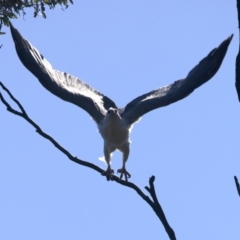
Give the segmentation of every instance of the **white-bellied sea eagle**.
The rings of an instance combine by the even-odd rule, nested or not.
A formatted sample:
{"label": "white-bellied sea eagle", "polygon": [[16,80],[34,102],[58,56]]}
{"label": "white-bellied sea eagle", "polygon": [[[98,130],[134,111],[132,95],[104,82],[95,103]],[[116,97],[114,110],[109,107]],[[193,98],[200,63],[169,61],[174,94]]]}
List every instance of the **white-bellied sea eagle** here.
{"label": "white-bellied sea eagle", "polygon": [[11,32],[15,45],[18,56],[25,67],[36,76],[42,85],[53,94],[62,99],[78,106],[86,111],[93,119],[96,123],[99,131],[104,141],[104,159],[108,165],[106,170],[102,173],[108,180],[112,178],[113,171],[111,168],[111,155],[116,150],[122,151],[123,159],[122,167],[116,172],[120,173],[120,179],[124,176],[126,180],[131,176],[126,169],[126,163],[130,151],[129,147],[130,143],[129,137],[132,126],[137,121],[145,114],[155,109],[169,105],[186,97],[196,89],[213,77],[219,69],[224,58],[233,35],[224,40],[217,48],[215,48],[192,69],[185,78],[177,81],[167,86],[151,91],[136,98],[130,102],[123,108],[118,108],[114,102],[106,96],[96,90],[77,78],[64,72],[53,69],[51,65],[28,41],[24,39],[18,31],[10,23]]}

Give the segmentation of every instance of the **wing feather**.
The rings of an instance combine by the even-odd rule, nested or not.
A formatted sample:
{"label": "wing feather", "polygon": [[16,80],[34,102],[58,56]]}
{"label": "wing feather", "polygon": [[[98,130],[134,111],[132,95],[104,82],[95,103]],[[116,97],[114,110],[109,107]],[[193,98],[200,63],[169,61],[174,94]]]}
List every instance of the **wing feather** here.
{"label": "wing feather", "polygon": [[58,71],[52,68],[51,64],[39,53],[37,49],[32,46],[28,41],[24,39],[18,31],[10,23],[11,32],[15,45],[16,50],[19,57],[24,66],[33,74],[35,75],[43,86],[53,94],[64,100],[72,103],[80,107],[89,113],[94,120],[98,123],[105,117],[107,111],[110,107],[117,108],[114,102],[110,99],[99,92],[95,90],[87,84],[75,77],[66,73]]}
{"label": "wing feather", "polygon": [[140,117],[148,112],[158,108],[166,106],[182,99],[186,97],[196,89],[209,80],[214,76],[220,67],[223,60],[227,51],[229,45],[233,36],[233,34],[219,45],[219,47],[214,49],[203,59],[190,71],[185,79],[179,80],[169,85],[147,93],[138,97],[127,104],[123,111],[121,115],[127,122],[131,124],[137,121]]}

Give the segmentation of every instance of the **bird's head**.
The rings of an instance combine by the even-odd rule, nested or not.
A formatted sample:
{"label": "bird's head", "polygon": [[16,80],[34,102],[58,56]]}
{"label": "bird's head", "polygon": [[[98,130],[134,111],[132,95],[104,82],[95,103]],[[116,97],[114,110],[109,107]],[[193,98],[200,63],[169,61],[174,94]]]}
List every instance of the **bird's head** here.
{"label": "bird's head", "polygon": [[121,119],[121,117],[119,113],[118,109],[110,107],[107,112],[107,117],[116,117]]}

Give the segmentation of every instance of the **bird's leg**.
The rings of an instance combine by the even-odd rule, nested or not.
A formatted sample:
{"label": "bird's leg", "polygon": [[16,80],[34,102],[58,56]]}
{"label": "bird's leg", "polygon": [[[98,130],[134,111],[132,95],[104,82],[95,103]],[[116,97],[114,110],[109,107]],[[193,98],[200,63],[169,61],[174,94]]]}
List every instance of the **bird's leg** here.
{"label": "bird's leg", "polygon": [[122,179],[123,175],[124,177],[127,182],[128,178],[132,177],[131,176],[130,173],[128,173],[125,166],[130,152],[129,143],[129,142],[125,143],[119,150],[122,152],[123,156],[123,163],[122,168],[118,169],[117,173],[120,173],[120,179]]}
{"label": "bird's leg", "polygon": [[108,182],[111,179],[113,174],[114,174],[114,170],[112,169],[111,168],[111,154],[115,149],[114,150],[109,147],[111,146],[108,146],[108,145],[105,141],[104,146],[104,154],[105,160],[108,166],[106,170],[107,171],[102,172],[101,174],[104,176],[106,176]]}
{"label": "bird's leg", "polygon": [[108,166],[106,170],[107,171],[102,172],[101,175],[106,176],[107,180],[108,181],[112,179],[112,175],[114,174],[114,170],[112,169],[111,168],[110,164],[108,164]]}

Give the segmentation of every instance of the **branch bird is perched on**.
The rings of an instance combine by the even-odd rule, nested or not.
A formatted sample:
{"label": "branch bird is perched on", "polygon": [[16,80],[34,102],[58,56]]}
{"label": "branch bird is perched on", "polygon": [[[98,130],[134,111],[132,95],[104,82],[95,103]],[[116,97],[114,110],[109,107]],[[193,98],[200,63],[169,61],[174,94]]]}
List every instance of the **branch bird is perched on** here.
{"label": "branch bird is perched on", "polygon": [[129,137],[133,124],[138,121],[140,117],[152,110],[168,105],[184,98],[213,77],[218,70],[224,58],[233,35],[229,37],[220,44],[219,47],[214,49],[189,72],[186,78],[176,81],[169,85],[149,92],[134,99],[123,108],[118,108],[114,102],[106,96],[95,90],[85,83],[77,78],[66,73],[58,71],[52,68],[51,64],[26,40],[21,35],[10,23],[11,31],[17,53],[24,66],[35,75],[43,86],[52,93],[62,99],[78,106],[85,110],[93,118],[104,141],[104,158],[108,166],[106,171],[101,174],[106,176],[108,180],[112,177],[113,171],[111,168],[111,155],[116,150],[122,151],[123,157],[123,165],[118,171],[121,179],[124,175],[126,181],[130,176],[125,167],[129,154],[129,148],[130,142]]}

